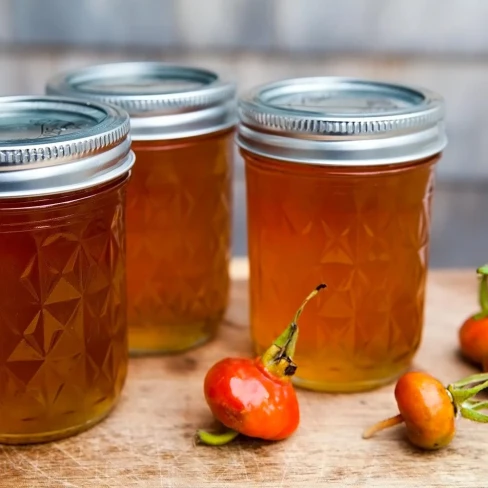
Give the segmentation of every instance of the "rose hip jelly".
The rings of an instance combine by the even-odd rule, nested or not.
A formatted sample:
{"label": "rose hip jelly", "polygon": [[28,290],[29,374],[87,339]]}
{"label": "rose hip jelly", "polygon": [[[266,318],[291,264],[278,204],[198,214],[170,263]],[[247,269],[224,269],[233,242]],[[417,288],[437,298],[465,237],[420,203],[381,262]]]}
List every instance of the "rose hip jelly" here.
{"label": "rose hip jelly", "polygon": [[134,158],[130,148],[128,115],[121,110],[102,104],[50,97],[0,97],[0,312],[0,442],[13,444],[39,442],[58,439],[86,429],[107,415],[118,399],[125,380],[128,359],[127,342],[125,263],[125,187]]}
{"label": "rose hip jelly", "polygon": [[235,90],[232,84],[222,82],[214,73],[204,70],[152,62],[96,66],[58,76],[48,84],[48,92],[110,102],[126,109],[131,117],[133,149],[138,159],[128,188],[127,241],[129,344],[132,353],[150,353],[179,351],[204,342],[214,335],[226,308],[229,285],[231,174],[233,154],[233,127],[235,123]]}
{"label": "rose hip jelly", "polygon": [[238,140],[246,165],[252,338],[257,352],[261,353],[291,315],[305,293],[321,281],[329,286],[302,318],[296,353],[296,384],[310,389],[330,391],[355,391],[373,388],[393,380],[408,368],[421,341],[430,226],[430,211],[434,182],[434,168],[446,143],[443,121],[443,100],[428,90],[365,80],[341,78],[308,78],[281,81],[257,88],[241,99],[239,108],[240,120]]}

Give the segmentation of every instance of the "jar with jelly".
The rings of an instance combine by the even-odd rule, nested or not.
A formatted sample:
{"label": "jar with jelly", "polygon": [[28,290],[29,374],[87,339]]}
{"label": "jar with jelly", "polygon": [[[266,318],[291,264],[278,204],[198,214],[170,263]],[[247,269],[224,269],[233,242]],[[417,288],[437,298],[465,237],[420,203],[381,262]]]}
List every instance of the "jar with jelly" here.
{"label": "jar with jelly", "polygon": [[227,306],[229,283],[231,185],[233,150],[233,127],[235,123],[235,88],[210,71],[155,62],[135,62],[96,66],[58,75],[48,83],[47,92],[107,102],[120,106],[130,113],[132,145],[137,160],[128,189],[127,218],[127,253],[129,342],[131,353],[151,353],[180,351],[205,342],[215,334]]}
{"label": "jar with jelly", "polygon": [[128,359],[126,305],[125,240],[125,189],[134,160],[129,137],[129,116],[123,111],[106,105],[62,98],[32,97],[0,97],[0,314],[0,443],[19,444],[50,441],[83,431],[105,417],[116,404],[125,381]]}
{"label": "jar with jelly", "polygon": [[257,352],[261,353],[290,319],[303,299],[317,284],[324,282],[329,287],[310,304],[300,320],[300,333],[296,353],[296,384],[314,390],[345,392],[371,389],[394,380],[408,368],[421,342],[435,166],[446,144],[442,97],[421,88],[350,78],[318,77],[284,80],[256,88],[240,99],[238,141],[246,166],[252,338]]}

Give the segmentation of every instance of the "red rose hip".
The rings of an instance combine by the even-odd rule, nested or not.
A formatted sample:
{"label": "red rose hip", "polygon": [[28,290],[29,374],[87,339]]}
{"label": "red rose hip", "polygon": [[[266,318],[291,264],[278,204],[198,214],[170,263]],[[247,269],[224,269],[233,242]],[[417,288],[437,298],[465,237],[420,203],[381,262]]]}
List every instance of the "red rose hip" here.
{"label": "red rose hip", "polygon": [[213,415],[219,421],[229,430],[221,434],[213,434],[203,431],[198,432],[198,439],[205,444],[220,445],[227,443],[240,434],[250,437],[274,441],[285,439],[294,433],[299,424],[300,418],[299,404],[291,379],[297,368],[292,359],[298,336],[297,320],[307,302],[326,286],[321,284],[307,297],[296,313],[294,319],[282,334],[277,338],[272,346],[259,358],[225,358],[213,365],[208,372],[204,381],[204,392],[206,400]]}

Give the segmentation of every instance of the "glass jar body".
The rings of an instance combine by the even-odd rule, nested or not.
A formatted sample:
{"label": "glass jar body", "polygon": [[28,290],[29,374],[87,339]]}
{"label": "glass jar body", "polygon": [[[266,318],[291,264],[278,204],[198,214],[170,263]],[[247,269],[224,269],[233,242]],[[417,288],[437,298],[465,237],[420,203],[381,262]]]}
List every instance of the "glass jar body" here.
{"label": "glass jar body", "polygon": [[131,352],[137,354],[181,351],[204,342],[214,335],[225,311],[228,299],[231,220],[230,212],[233,147],[233,129],[208,135],[165,141],[134,141],[132,145],[137,160],[128,190],[127,227],[128,255],[128,296],[129,344]]}
{"label": "glass jar body", "polygon": [[106,416],[118,400],[125,381],[128,361],[127,342],[125,253],[125,189],[128,176],[96,188],[66,194],[38,198],[0,199],[0,279],[3,287],[0,296],[0,331],[2,338],[0,352],[0,442],[14,444],[45,442],[65,437],[85,430]]}
{"label": "glass jar body", "polygon": [[434,180],[434,168],[440,154],[426,160],[403,164],[357,167],[315,165],[281,162],[254,155],[242,150],[246,165],[250,275],[251,329],[255,350],[261,354],[290,320],[304,297],[320,282],[327,283],[328,289],[307,306],[307,310],[300,319],[300,335],[296,352],[297,373],[296,384],[310,389],[328,391],[357,391],[371,389],[392,381],[407,369],[421,341],[430,226],[430,211]]}

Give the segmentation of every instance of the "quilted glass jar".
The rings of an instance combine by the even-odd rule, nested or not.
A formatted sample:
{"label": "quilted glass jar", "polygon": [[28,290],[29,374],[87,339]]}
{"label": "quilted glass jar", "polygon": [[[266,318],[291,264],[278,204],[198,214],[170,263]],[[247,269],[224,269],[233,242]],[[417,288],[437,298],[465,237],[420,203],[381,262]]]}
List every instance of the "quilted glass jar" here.
{"label": "quilted glass jar", "polygon": [[309,304],[300,321],[300,333],[296,353],[296,384],[310,389],[329,391],[354,391],[370,389],[392,381],[408,368],[421,342],[430,227],[430,211],[434,185],[434,168],[446,143],[443,121],[443,101],[439,96],[427,90],[370,81],[344,78],[309,78],[282,81],[256,88],[240,100],[240,122],[238,140],[246,165],[252,338],[257,352],[261,353],[291,318],[303,298],[321,281],[329,287]]}
{"label": "quilted glass jar", "polygon": [[62,438],[86,429],[106,416],[119,398],[126,376],[128,358],[127,341],[125,259],[125,188],[134,159],[130,147],[128,114],[109,106],[47,97],[9,97],[0,99],[0,318],[0,442],[15,444],[41,442]]}
{"label": "quilted glass jar", "polygon": [[155,353],[180,351],[205,342],[215,334],[227,306],[229,283],[231,185],[233,150],[233,127],[235,123],[235,89],[232,84],[223,82],[214,73],[204,70],[152,62],[139,62],[98,66],[59,75],[48,84],[47,92],[109,102],[127,109],[131,117],[131,135],[137,160],[128,189],[127,204],[127,254],[129,345],[132,353]]}

